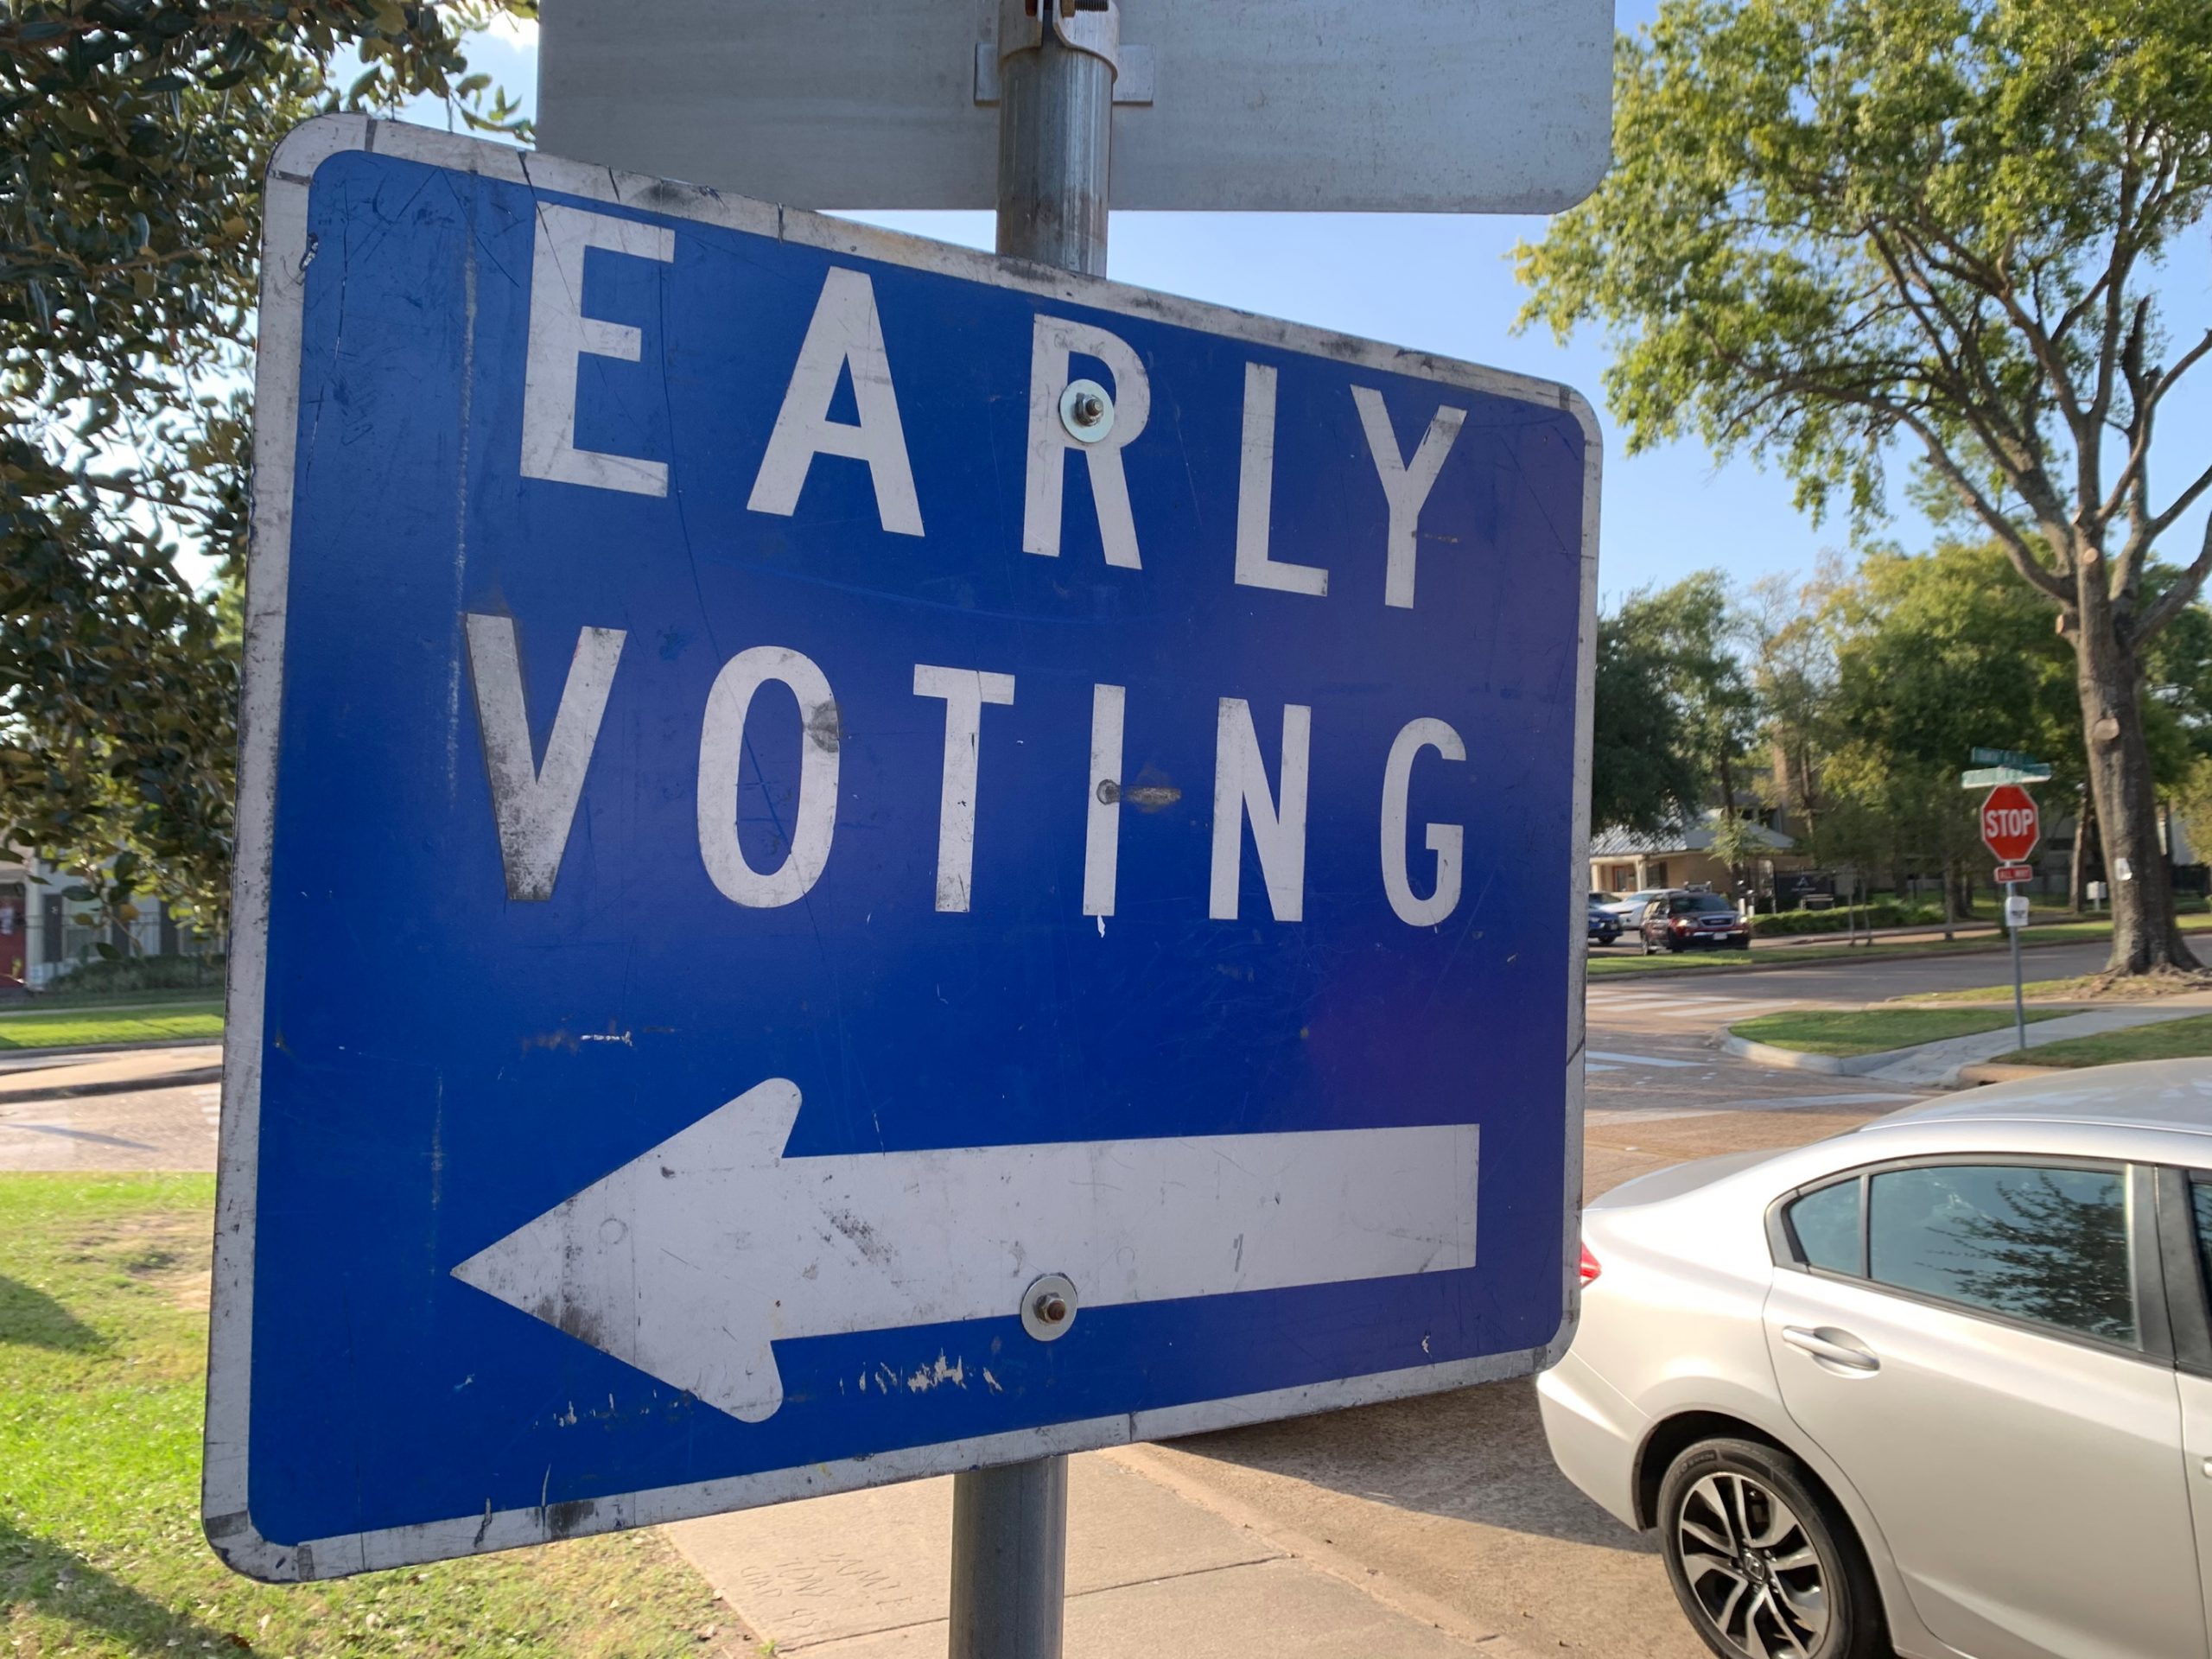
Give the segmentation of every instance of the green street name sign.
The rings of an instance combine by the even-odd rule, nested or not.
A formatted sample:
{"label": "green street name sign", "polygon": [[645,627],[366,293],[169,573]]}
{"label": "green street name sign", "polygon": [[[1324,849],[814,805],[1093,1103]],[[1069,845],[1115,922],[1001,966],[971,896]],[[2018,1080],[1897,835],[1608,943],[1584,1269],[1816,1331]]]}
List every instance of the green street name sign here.
{"label": "green street name sign", "polygon": [[[1961,787],[1966,790],[1986,788],[2004,784],[2028,784],[2049,781],[2052,770],[2046,765],[2029,761],[2026,765],[2002,765],[1967,771],[1961,774]],[[1974,753],[1978,760],[1986,752],[1978,750]]]}

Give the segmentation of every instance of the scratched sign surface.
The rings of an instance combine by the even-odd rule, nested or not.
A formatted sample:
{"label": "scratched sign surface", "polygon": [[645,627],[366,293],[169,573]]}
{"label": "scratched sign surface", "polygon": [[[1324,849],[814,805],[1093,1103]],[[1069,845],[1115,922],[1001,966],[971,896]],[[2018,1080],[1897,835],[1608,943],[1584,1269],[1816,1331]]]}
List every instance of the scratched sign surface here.
{"label": "scratched sign surface", "polygon": [[505,149],[346,118],[296,134],[271,177],[239,865],[206,1491],[209,1537],[234,1566],[269,1578],[319,1577],[1440,1388],[1535,1369],[1569,1333],[1579,1114],[1580,884],[1597,448],[1586,409],[1560,388]]}

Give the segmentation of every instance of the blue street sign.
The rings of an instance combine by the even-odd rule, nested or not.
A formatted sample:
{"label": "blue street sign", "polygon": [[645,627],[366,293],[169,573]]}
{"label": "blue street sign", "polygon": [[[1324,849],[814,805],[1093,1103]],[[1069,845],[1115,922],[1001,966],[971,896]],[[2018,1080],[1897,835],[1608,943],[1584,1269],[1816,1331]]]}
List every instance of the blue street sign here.
{"label": "blue street sign", "polygon": [[1564,1347],[1575,1300],[1584,836],[1598,442],[1586,405],[1560,387],[498,146],[344,117],[288,140],[271,172],[237,896],[207,1465],[207,1531],[232,1565],[264,1578],[318,1578],[1528,1373]]}

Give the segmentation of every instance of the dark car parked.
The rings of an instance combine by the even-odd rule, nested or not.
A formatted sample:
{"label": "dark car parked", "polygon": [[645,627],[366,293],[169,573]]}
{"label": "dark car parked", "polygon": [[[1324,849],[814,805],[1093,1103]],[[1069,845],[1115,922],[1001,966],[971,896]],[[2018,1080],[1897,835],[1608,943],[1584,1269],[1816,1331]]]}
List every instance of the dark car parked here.
{"label": "dark car parked", "polygon": [[1751,925],[1738,915],[1733,904],[1722,895],[1707,892],[1671,891],[1655,898],[1645,909],[1640,929],[1643,954],[1651,955],[1662,949],[1674,952],[1700,945],[1748,950],[1751,943]]}
{"label": "dark car parked", "polygon": [[1619,918],[1602,907],[1599,898],[1595,894],[1586,898],[1587,943],[1593,945],[1610,945],[1618,938],[1623,930],[1623,925]]}

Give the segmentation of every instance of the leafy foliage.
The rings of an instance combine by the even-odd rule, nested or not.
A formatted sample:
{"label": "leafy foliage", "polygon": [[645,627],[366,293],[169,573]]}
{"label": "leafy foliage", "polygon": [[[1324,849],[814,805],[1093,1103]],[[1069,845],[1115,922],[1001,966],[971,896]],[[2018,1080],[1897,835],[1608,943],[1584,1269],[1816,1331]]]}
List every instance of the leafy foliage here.
{"label": "leafy foliage", "polygon": [[1599,622],[1592,815],[1593,827],[1650,830],[1693,812],[1710,787],[1732,790],[1736,763],[1754,728],[1755,698],[1732,641],[1737,621],[1726,581],[1718,571],[1706,570],[1662,590],[1639,590]]}
{"label": "leafy foliage", "polygon": [[1703,772],[1690,748],[1682,716],[1668,696],[1669,665],[1657,643],[1617,615],[1600,619],[1598,635],[1592,779],[1591,823],[1595,829],[1621,828],[1649,833],[1693,811],[1702,791]]}
{"label": "leafy foliage", "polygon": [[1520,259],[1532,296],[1522,318],[1561,333],[1594,321],[1615,338],[1606,389],[1632,451],[1693,432],[1721,454],[1743,449],[1782,465],[1815,512],[1840,499],[1862,529],[1880,516],[1896,448],[1917,454],[1923,482],[2000,546],[2019,580],[2052,602],[2082,666],[2075,678],[2091,780],[2108,845],[2147,873],[2116,892],[2115,969],[2187,962],[2156,854],[2141,687],[2143,648],[2187,609],[2212,565],[2212,531],[2188,564],[2158,584],[2148,580],[2158,540],[2212,486],[2212,464],[2198,454],[2154,493],[2156,416],[2175,386],[2212,351],[2201,321],[2175,338],[2160,306],[2158,259],[2212,207],[2212,9],[2199,0],[1666,0],[1653,26],[1617,50],[1614,171]]}
{"label": "leafy foliage", "polygon": [[[0,840],[48,856],[122,914],[135,893],[168,899],[211,932],[219,931],[228,892],[238,647],[237,601],[251,454],[250,391],[262,175],[275,145],[301,120],[334,108],[384,110],[412,95],[434,94],[472,127],[518,131],[514,106],[466,67],[465,39],[499,13],[535,16],[535,0],[468,0],[437,6],[381,0],[53,0],[0,12]],[[178,568],[181,553],[211,562],[229,591],[203,592]],[[329,78],[347,54],[359,72],[342,91]]]}

